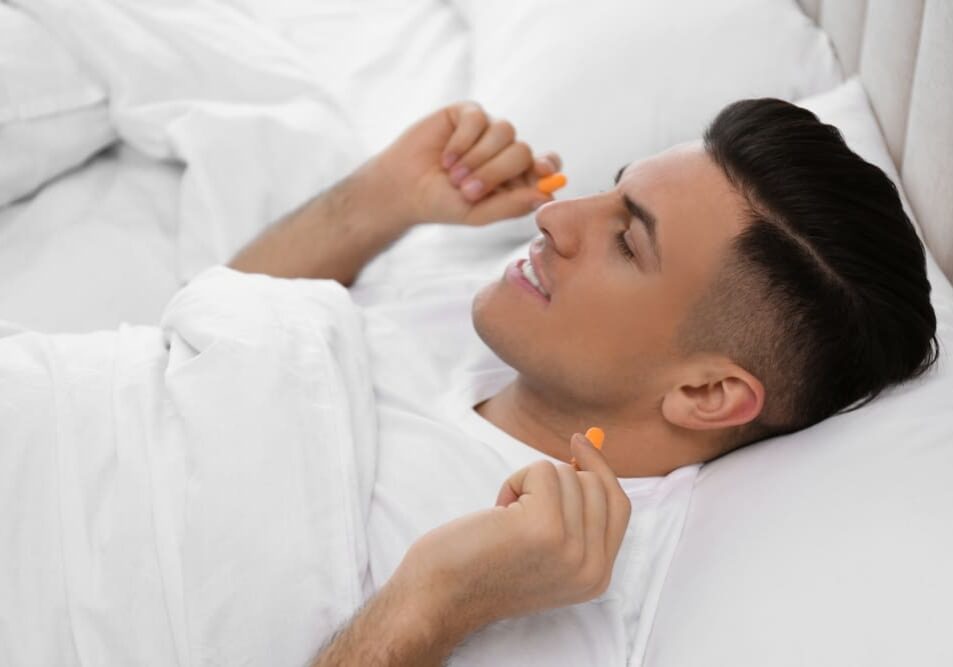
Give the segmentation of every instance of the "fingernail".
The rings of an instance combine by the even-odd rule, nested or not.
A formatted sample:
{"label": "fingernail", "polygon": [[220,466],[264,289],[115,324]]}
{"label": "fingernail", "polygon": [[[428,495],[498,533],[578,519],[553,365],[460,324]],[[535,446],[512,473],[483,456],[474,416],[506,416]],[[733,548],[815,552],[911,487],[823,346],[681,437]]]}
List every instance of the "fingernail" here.
{"label": "fingernail", "polygon": [[454,185],[458,185],[471,171],[464,165],[459,165],[450,171],[450,180]]}
{"label": "fingernail", "polygon": [[549,158],[543,158],[539,161],[541,165],[547,176],[552,174],[556,172],[557,170],[555,166]]}
{"label": "fingernail", "polygon": [[476,179],[473,179],[463,184],[461,190],[467,197],[472,198],[479,196],[483,189],[483,185],[481,181]]}
{"label": "fingernail", "polygon": [[457,154],[449,153],[444,155],[442,162],[443,168],[447,169],[457,161],[458,157]]}

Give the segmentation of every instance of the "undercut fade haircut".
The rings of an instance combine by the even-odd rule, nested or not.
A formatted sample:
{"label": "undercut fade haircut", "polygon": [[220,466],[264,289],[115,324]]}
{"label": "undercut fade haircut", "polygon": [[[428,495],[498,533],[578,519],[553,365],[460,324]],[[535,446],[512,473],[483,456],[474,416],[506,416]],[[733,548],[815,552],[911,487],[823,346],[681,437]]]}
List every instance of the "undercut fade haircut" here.
{"label": "undercut fade haircut", "polygon": [[836,127],[820,122],[812,112],[779,99],[739,100],[721,111],[704,134],[705,149],[746,200],[748,225],[736,236],[708,293],[695,305],[680,332],[679,341],[684,351],[723,353],[761,380],[766,390],[763,412],[751,423],[727,431],[722,453],[760,439],[805,428],[835,414],[866,405],[889,386],[921,375],[937,360],[936,319],[931,303],[923,245],[904,210],[896,187],[883,171],[850,151]]}

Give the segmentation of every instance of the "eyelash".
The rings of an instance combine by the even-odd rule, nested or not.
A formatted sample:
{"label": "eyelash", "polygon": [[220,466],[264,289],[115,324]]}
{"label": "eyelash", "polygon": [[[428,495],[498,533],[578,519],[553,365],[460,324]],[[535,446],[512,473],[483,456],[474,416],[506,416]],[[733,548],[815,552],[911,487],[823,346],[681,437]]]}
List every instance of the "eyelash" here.
{"label": "eyelash", "polygon": [[628,261],[634,261],[635,256],[633,252],[629,247],[625,240],[624,233],[625,235],[625,229],[616,235],[617,245],[620,251],[627,260]]}

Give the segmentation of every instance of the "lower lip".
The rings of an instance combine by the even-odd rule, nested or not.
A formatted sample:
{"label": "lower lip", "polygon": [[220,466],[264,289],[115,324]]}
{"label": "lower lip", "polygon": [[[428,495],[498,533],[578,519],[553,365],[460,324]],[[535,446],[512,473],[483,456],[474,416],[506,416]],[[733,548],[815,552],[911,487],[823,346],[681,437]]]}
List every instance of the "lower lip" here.
{"label": "lower lip", "polygon": [[524,259],[520,259],[508,265],[505,272],[505,279],[526,290],[545,303],[549,304],[549,299],[544,295],[526,279],[522,272],[522,264],[528,260]]}

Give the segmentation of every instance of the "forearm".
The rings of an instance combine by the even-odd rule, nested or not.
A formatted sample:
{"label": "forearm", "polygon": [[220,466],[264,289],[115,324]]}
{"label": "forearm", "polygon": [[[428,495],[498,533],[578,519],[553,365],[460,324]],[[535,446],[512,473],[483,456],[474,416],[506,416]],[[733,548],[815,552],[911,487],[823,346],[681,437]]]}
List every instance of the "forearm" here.
{"label": "forearm", "polygon": [[311,667],[441,667],[457,644],[465,638],[465,633],[453,630],[448,624],[448,614],[427,606],[422,591],[404,593],[389,583],[364,606],[355,618],[342,630],[338,632]]}
{"label": "forearm", "polygon": [[228,265],[232,268],[249,273],[261,273],[278,277],[334,279],[346,286],[352,284],[364,266],[391,243],[401,236],[415,222],[406,218],[396,199],[374,169],[373,162],[369,162],[344,179],[271,226],[239,252]]}

